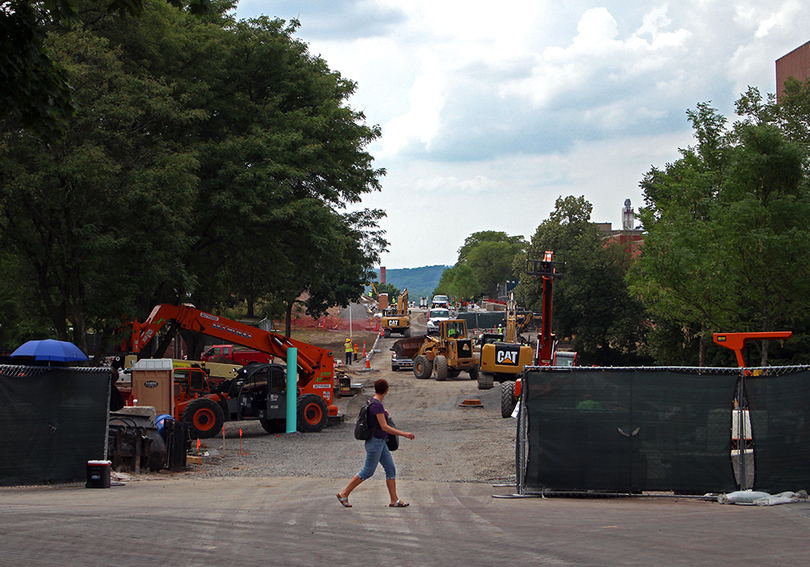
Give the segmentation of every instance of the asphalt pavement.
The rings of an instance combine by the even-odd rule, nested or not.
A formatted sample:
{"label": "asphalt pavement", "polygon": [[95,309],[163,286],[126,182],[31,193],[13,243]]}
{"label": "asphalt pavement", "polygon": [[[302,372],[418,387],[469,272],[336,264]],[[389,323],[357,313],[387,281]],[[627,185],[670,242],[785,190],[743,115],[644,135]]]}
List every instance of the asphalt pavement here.
{"label": "asphalt pavement", "polygon": [[382,564],[387,566],[568,565],[804,565],[810,563],[810,502],[768,507],[726,505],[683,498],[495,498],[512,494],[510,488],[477,483],[400,482],[399,496],[412,504],[405,509],[388,508],[384,483],[379,473],[352,493],[352,509],[341,507],[335,495],[349,479],[325,479],[308,477],[200,479],[192,471],[177,476],[151,475],[102,490],[81,486],[0,488],[0,565],[52,566],[59,565],[105,566],[116,565],[180,566],[267,565],[301,566]]}

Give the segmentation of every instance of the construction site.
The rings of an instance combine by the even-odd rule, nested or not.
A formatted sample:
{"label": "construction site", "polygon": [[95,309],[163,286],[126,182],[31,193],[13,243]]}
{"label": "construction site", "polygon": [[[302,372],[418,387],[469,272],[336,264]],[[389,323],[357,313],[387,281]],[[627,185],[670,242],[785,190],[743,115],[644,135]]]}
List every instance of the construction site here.
{"label": "construction site", "polygon": [[[797,564],[810,558],[803,545],[810,517],[806,416],[810,402],[806,368],[746,369],[743,354],[749,341],[790,337],[721,335],[714,341],[736,352],[740,366],[724,369],[578,368],[575,354],[559,349],[552,331],[551,300],[556,267],[551,253],[536,265],[537,277],[544,279],[548,300],[541,313],[526,313],[509,300],[494,318],[469,311],[440,322],[436,335],[426,334],[427,308],[359,305],[321,320],[297,325],[293,339],[183,306],[158,305],[144,322],[135,324],[127,348],[132,356],[149,350],[155,358],[142,358],[117,372],[66,365],[3,365],[5,431],[31,431],[32,435],[6,441],[8,459],[2,469],[4,558],[17,564],[50,565],[79,557],[90,566],[141,560],[157,565],[208,565],[222,558],[249,565],[266,563],[264,548],[284,565],[310,565],[330,560],[353,565],[361,552],[384,560],[393,554],[419,565],[506,564],[715,564],[722,560]],[[416,439],[402,442],[396,456],[400,494],[413,504],[406,510],[389,510],[376,475],[353,496],[353,510],[344,510],[333,501],[336,489],[356,472],[364,457],[363,445],[352,437],[353,420],[382,376],[392,385],[385,407]],[[242,346],[231,351],[218,344],[206,350],[206,364],[172,362],[161,353],[188,330]],[[124,404],[108,409],[114,385]],[[22,402],[34,393],[38,409]],[[87,557],[92,546],[106,553]]]}

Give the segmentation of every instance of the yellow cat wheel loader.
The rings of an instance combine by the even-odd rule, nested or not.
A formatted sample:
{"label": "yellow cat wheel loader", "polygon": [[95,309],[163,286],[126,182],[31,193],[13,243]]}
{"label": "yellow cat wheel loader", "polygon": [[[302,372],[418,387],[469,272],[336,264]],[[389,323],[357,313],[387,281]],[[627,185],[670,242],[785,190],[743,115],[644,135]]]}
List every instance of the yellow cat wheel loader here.
{"label": "yellow cat wheel loader", "polygon": [[474,355],[472,347],[472,340],[468,337],[466,320],[460,319],[450,319],[438,322],[439,329],[437,335],[428,335],[414,336],[397,341],[392,348],[399,357],[411,358],[413,362],[413,371],[416,378],[421,379],[427,379],[434,375],[437,381],[443,381],[449,378],[455,378],[462,372],[467,372],[471,379],[478,380],[479,372],[479,360]]}

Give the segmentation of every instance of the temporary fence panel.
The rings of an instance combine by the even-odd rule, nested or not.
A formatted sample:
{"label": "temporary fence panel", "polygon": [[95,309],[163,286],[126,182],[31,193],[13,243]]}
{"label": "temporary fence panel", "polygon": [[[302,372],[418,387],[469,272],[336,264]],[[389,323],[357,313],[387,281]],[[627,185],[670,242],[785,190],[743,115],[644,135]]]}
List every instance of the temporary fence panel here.
{"label": "temporary fence panel", "polygon": [[744,378],[753,438],[753,451],[755,467],[754,488],[774,494],[786,491],[810,490],[810,370],[806,367],[770,367],[754,371],[755,375]]}
{"label": "temporary fence panel", "polygon": [[0,442],[3,458],[0,462],[0,485],[11,485],[76,482],[86,479],[87,461],[104,459],[105,455],[111,376],[110,369],[88,368],[67,368],[1,365],[0,370]]}
{"label": "temporary fence panel", "polygon": [[537,491],[601,491],[627,493],[646,491],[672,491],[684,493],[699,493],[734,490],[736,486],[731,461],[731,412],[739,372],[724,370],[709,373],[699,369],[613,368],[576,368],[568,370],[535,368],[525,372],[517,439],[517,471],[519,490],[526,493]]}
{"label": "temporary fence panel", "polygon": [[500,324],[505,324],[505,311],[492,312],[475,311],[473,312],[458,312],[457,318],[466,320],[468,329],[494,329]]}

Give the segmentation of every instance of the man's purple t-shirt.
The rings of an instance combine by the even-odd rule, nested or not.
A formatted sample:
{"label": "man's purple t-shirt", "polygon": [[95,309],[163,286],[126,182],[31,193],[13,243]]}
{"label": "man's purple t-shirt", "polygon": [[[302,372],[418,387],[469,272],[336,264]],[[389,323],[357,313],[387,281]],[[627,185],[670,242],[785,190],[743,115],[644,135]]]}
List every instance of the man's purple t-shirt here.
{"label": "man's purple t-shirt", "polygon": [[370,423],[374,424],[375,428],[373,438],[387,439],[388,433],[381,429],[377,415],[382,413],[385,417],[385,412],[384,407],[381,401],[375,398],[372,398],[368,411]]}

